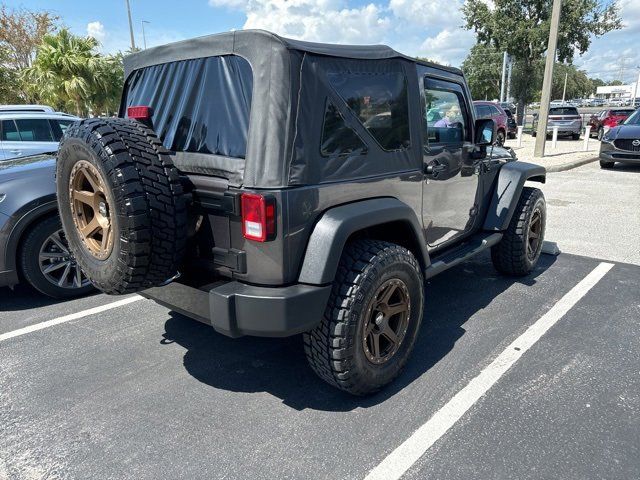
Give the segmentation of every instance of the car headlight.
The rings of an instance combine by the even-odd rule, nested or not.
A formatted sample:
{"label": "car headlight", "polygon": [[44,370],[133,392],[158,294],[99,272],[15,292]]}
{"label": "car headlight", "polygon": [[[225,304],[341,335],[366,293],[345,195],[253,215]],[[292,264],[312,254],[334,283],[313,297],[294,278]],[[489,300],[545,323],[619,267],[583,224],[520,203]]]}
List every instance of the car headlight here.
{"label": "car headlight", "polygon": [[605,130],[605,132],[601,140],[602,142],[609,143],[613,143],[614,139],[613,137],[609,136],[610,130],[609,128],[609,130]]}

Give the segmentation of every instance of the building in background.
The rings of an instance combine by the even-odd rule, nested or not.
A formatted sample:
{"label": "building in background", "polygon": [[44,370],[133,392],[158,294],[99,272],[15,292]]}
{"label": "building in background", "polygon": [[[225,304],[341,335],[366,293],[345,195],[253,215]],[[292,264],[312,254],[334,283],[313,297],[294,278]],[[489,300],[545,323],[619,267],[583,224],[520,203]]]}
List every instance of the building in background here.
{"label": "building in background", "polygon": [[596,98],[599,98],[609,100],[617,98],[624,99],[630,99],[635,96],[640,96],[640,88],[636,91],[636,82],[628,85],[610,86],[601,86],[597,87]]}

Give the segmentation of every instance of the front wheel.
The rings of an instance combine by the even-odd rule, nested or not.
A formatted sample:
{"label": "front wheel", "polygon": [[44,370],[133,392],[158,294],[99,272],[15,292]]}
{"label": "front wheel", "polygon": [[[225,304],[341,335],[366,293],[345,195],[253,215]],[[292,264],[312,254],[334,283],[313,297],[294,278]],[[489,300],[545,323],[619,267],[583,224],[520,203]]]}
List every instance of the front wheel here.
{"label": "front wheel", "polygon": [[600,160],[599,162],[602,169],[610,169],[614,167],[614,162],[612,162]]}
{"label": "front wheel", "polygon": [[422,271],[414,255],[408,250],[398,245],[381,241],[365,239],[350,243],[343,253],[327,307],[321,323],[314,329],[304,334],[305,353],[312,369],[325,381],[335,387],[355,395],[365,395],[375,392],[391,382],[399,375],[406,363],[414,346],[423,315],[424,296]]}
{"label": "front wheel", "polygon": [[42,293],[54,298],[69,298],[89,294],[94,288],[70,252],[60,221],[57,217],[50,217],[33,226],[22,242],[20,258],[21,271],[27,282]]}
{"label": "front wheel", "polygon": [[494,266],[499,272],[509,275],[522,276],[529,274],[535,267],[540,256],[544,239],[546,223],[546,203],[542,191],[536,188],[524,187],[510,223],[501,241],[491,248],[491,255]]}

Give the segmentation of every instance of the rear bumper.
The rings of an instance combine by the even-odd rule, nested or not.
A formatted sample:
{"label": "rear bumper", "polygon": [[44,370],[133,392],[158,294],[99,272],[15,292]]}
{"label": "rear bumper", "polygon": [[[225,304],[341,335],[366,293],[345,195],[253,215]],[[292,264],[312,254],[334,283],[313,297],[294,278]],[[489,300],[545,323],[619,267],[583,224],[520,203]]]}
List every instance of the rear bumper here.
{"label": "rear bumper", "polygon": [[319,323],[325,310],[331,289],[331,285],[321,286],[299,284],[275,288],[248,285],[235,281],[219,283],[209,289],[199,289],[175,282],[162,287],[151,288],[139,294],[173,310],[212,326],[218,332],[231,337],[239,337],[245,335],[272,337],[284,337],[294,335],[311,329]]}

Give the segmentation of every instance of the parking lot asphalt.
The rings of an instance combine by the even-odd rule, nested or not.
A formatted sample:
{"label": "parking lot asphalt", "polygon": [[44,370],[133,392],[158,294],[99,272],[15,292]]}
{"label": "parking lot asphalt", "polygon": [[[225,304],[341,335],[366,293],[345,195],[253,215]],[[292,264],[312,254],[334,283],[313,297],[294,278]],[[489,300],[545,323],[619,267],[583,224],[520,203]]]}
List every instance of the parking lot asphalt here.
{"label": "parking lot asphalt", "polygon": [[[393,385],[372,397],[355,398],[326,386],[307,367],[299,336],[286,339],[227,338],[200,324],[144,299],[0,341],[0,478],[363,478],[435,414],[516,339],[555,305],[602,262],[594,259],[565,253],[557,257],[544,255],[532,276],[514,280],[496,274],[486,254],[429,280],[424,325],[408,367]],[[640,478],[640,294],[640,266],[617,263],[556,323],[408,470],[404,478]],[[116,299],[99,294],[71,302],[49,302],[23,287],[15,292],[0,290],[0,335],[96,307],[108,308]]]}

